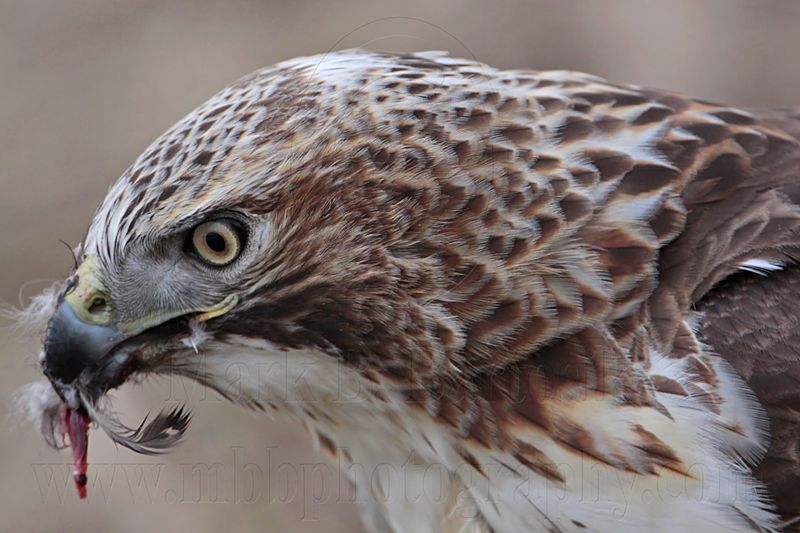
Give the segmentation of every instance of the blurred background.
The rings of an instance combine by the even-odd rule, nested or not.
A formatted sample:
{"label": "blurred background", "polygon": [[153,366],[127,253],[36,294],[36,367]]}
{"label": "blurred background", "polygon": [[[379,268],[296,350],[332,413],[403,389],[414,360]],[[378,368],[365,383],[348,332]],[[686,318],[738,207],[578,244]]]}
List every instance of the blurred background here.
{"label": "blurred background", "polygon": [[[616,81],[669,89],[740,106],[771,107],[800,105],[800,2],[792,0],[530,0],[483,2],[478,0],[410,0],[388,3],[369,0],[322,1],[0,0],[0,256],[3,260],[0,300],[16,305],[70,271],[71,259],[61,240],[76,245],[108,186],[156,136],[219,89],[251,70],[295,56],[353,47],[401,51],[437,49],[502,67],[582,69]],[[352,494],[345,479],[314,448],[298,423],[254,417],[189,382],[166,380],[122,388],[116,405],[130,423],[166,402],[189,401],[196,414],[185,444],[168,456],[143,457],[115,447],[100,433],[92,432],[89,501],[79,501],[71,481],[69,453],[47,449],[35,427],[18,420],[11,395],[23,385],[38,378],[36,339],[19,338],[3,322],[0,326],[0,396],[6,416],[0,432],[1,531],[272,531],[361,531]]]}

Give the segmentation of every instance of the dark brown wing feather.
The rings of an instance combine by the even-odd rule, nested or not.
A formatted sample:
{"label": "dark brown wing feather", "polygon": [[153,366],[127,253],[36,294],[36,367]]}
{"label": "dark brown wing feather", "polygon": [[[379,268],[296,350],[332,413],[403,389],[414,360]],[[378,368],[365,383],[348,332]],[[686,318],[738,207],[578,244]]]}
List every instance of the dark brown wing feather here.
{"label": "dark brown wing feather", "polygon": [[767,455],[754,473],[770,488],[783,515],[787,517],[800,516],[800,348],[800,267],[793,265],[785,270],[762,277],[751,275],[735,276],[723,283],[701,301],[699,307],[705,314],[706,319],[701,333],[705,341],[726,358],[736,370],[748,383],[768,413],[770,424],[770,443]]}
{"label": "dark brown wing feather", "polygon": [[[716,286],[699,301],[698,308],[706,315],[700,336],[719,353],[725,357],[752,389],[768,413],[770,428],[770,442],[767,455],[753,473],[768,486],[783,517],[790,521],[800,516],[800,267],[797,263],[800,235],[796,231],[780,230],[787,244],[766,254],[782,253],[787,264],[785,270],[764,276],[748,273],[733,275]],[[779,173],[776,181],[784,184],[787,173],[792,179],[776,191],[774,205],[800,204],[800,165],[786,173]],[[770,111],[764,121],[800,139],[800,111]],[[779,218],[774,211],[767,211],[765,215]],[[800,524],[794,524],[794,530],[800,531]]]}

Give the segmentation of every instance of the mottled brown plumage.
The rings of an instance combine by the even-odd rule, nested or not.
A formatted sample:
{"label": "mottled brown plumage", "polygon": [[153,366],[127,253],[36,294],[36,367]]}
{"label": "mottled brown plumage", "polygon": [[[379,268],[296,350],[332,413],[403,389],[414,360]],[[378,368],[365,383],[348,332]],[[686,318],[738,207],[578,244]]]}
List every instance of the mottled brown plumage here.
{"label": "mottled brown plumage", "polygon": [[[468,527],[478,530],[617,530],[702,528],[778,529],[769,501],[783,520],[798,517],[800,360],[794,342],[800,189],[800,122],[789,113],[754,113],[662,92],[613,84],[586,74],[558,71],[505,71],[439,54],[394,55],[353,51],[290,61],[247,76],[190,114],[154,143],[117,182],[95,216],[82,251],[109,307],[110,323],[133,336],[175,316],[202,330],[202,343],[185,330],[157,343],[147,339],[134,357],[139,371],[180,371],[247,405],[292,413],[306,421],[327,450],[343,450],[349,464],[444,464],[456,499],[416,505],[369,496],[368,523],[377,529]],[[250,363],[275,352],[319,366],[320,374],[293,392],[331,392],[323,373],[339,367],[360,393],[354,405],[285,400],[254,386],[231,392],[221,370],[228,357],[241,353]],[[206,219],[237,216],[248,234],[242,255],[223,269],[199,268],[180,252],[185,233]],[[637,499],[618,517],[614,483],[629,483]],[[597,500],[584,497],[587,475],[598,475]],[[685,491],[665,497],[663,481],[680,483]],[[513,487],[522,480],[537,485],[522,497]],[[554,490],[569,495],[555,504],[541,503]],[[718,493],[715,501],[703,495],[712,484]],[[753,466],[769,497],[749,474]],[[211,358],[199,367],[195,350]],[[236,302],[218,313],[218,302]]]}

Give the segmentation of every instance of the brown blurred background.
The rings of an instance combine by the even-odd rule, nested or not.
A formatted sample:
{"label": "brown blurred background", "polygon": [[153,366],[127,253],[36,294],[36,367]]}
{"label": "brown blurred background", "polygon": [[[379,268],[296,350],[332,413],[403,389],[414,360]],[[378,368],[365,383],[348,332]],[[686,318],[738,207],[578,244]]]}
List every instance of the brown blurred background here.
{"label": "brown blurred background", "polygon": [[[353,47],[388,50],[445,50],[501,67],[584,69],[616,81],[675,90],[740,106],[774,107],[800,104],[800,2],[793,0],[631,0],[407,1],[387,3],[365,0],[291,2],[246,0],[209,1],[105,0],[0,0],[0,256],[3,260],[0,300],[17,304],[21,286],[26,298],[68,272],[71,261],[59,238],[75,245],[108,186],[153,138],[220,88],[253,69],[295,56]],[[95,431],[91,442],[89,500],[79,501],[69,477],[69,454],[48,449],[33,426],[15,420],[11,396],[20,386],[37,378],[36,344],[0,328],[0,396],[8,413],[0,439],[0,531],[360,531],[348,485],[314,448],[297,423],[261,419],[226,404],[192,383],[164,380],[122,389],[117,406],[131,424],[147,410],[170,401],[190,401],[196,415],[185,444],[169,456],[142,457],[116,447]]]}

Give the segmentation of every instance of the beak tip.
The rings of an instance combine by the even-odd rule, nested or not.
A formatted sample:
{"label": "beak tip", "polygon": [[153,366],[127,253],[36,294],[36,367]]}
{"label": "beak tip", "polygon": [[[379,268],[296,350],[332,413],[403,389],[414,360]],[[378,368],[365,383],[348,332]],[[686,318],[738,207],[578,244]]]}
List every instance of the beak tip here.
{"label": "beak tip", "polygon": [[45,336],[43,353],[39,359],[44,373],[58,389],[57,383],[63,386],[73,383],[85,369],[92,366],[106,355],[120,339],[121,335],[116,329],[106,326],[87,323],[79,319],[68,303],[63,300],[51,318]]}

